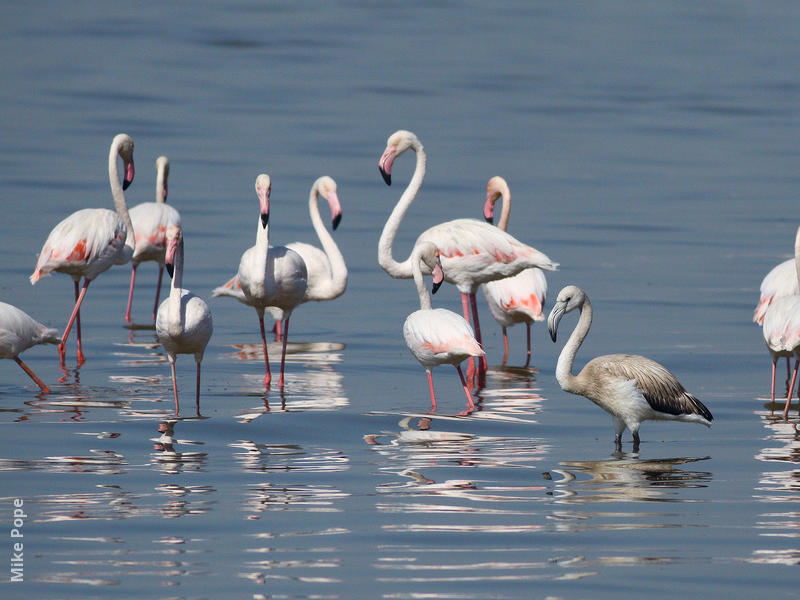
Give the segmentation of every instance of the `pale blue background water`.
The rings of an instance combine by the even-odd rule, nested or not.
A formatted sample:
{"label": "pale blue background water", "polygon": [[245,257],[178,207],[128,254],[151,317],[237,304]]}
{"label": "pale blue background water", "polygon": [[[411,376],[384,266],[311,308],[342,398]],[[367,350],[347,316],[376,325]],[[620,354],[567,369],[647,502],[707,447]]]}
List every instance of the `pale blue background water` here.
{"label": "pale blue background water", "polygon": [[[769,415],[769,359],[751,315],[763,274],[792,253],[798,183],[800,9],[795,3],[482,2],[420,3],[4,3],[0,9],[0,204],[0,298],[61,329],[71,306],[71,281],[60,274],[30,286],[27,280],[45,236],[58,220],[83,206],[111,207],[105,163],[110,139],[121,130],[135,137],[137,176],[127,195],[129,204],[153,200],[154,159],[164,153],[171,159],[170,202],[182,212],[186,235],[186,286],[210,300],[216,329],[204,362],[202,415],[176,423],[174,453],[153,450],[158,425],[172,410],[169,369],[150,331],[121,327],[130,268],[113,268],[91,285],[83,314],[87,363],[62,384],[53,347],[32,348],[23,357],[55,390],[45,398],[10,360],[0,364],[0,513],[8,524],[14,497],[25,500],[25,583],[0,584],[3,598],[556,598],[795,597],[799,556],[797,409],[786,424]],[[401,323],[418,302],[411,282],[391,280],[375,263],[379,230],[413,171],[413,156],[398,158],[392,188],[382,183],[376,165],[389,134],[400,127],[416,131],[429,154],[428,177],[398,236],[396,256],[405,256],[420,230],[443,219],[480,215],[486,180],[497,173],[507,178],[514,198],[510,231],[561,263],[561,271],[548,275],[551,300],[567,282],[584,286],[595,305],[595,323],[577,361],[618,350],[645,354],[669,366],[716,415],[713,429],[673,423],[645,423],[640,454],[614,455],[611,420],[591,403],[560,391],[553,375],[558,350],[541,326],[534,327],[534,370],[499,369],[503,338],[481,299],[484,338],[491,368],[479,412],[465,419],[446,419],[464,407],[453,369],[435,371],[441,410],[426,433],[415,432],[428,401],[424,373],[402,344]],[[254,177],[263,170],[273,176],[272,232],[276,242],[314,241],[305,206],[309,186],[322,173],[336,178],[345,215],[336,237],[351,269],[347,294],[335,302],[302,306],[293,317],[291,339],[313,351],[291,354],[285,393],[262,394],[262,363],[248,352],[258,339],[255,311],[209,293],[232,274],[255,233]],[[147,323],[156,268],[146,263],[139,271],[134,320]],[[177,367],[187,415],[191,415],[192,360],[182,356]],[[512,365],[523,364],[524,329],[511,329]],[[460,310],[456,290],[443,288],[435,304]],[[8,535],[0,555],[12,556]]]}

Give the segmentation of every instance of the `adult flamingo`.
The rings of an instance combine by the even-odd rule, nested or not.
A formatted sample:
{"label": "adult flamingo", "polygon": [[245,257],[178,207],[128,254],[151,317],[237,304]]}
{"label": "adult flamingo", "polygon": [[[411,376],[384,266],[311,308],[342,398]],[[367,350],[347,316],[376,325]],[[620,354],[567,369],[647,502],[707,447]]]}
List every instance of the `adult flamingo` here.
{"label": "adult flamingo", "polygon": [[40,388],[42,393],[47,394],[51,391],[48,387],[18,356],[23,351],[37,344],[49,343],[56,344],[61,343],[61,338],[57,330],[48,328],[35,320],[22,310],[10,304],[0,302],[0,358],[12,358]]}
{"label": "adult flamingo", "polygon": [[169,297],[162,302],[158,309],[156,319],[156,331],[158,339],[165,349],[171,369],[175,407],[175,414],[179,413],[179,405],[175,363],[177,354],[193,354],[196,362],[196,408],[199,416],[201,365],[206,347],[213,332],[213,326],[211,313],[205,301],[188,290],[182,288],[182,280],[184,256],[184,245],[182,231],[179,226],[170,225],[165,232],[166,247],[164,260],[167,270],[172,279]]}
{"label": "adult flamingo", "polygon": [[[772,359],[771,402],[775,400],[776,363],[780,357],[785,357],[788,365],[791,357],[795,355],[795,363],[788,386],[788,392],[784,412],[784,417],[788,416],[788,411],[800,361],[800,292],[775,298],[765,309],[763,319],[762,333]],[[794,269],[795,288],[800,280],[800,228],[798,228],[795,241],[795,255],[791,262]]]}
{"label": "adult flamingo", "polygon": [[437,407],[432,378],[432,369],[438,365],[451,364],[457,369],[467,399],[468,407],[467,412],[474,411],[474,402],[459,363],[470,357],[482,357],[484,353],[469,324],[463,317],[449,310],[440,308],[433,309],[430,296],[425,287],[422,274],[421,261],[433,274],[433,294],[437,291],[444,278],[439,251],[433,243],[426,241],[416,243],[411,256],[411,266],[420,301],[420,309],[410,314],[405,321],[403,329],[404,337],[408,348],[426,370],[431,400],[431,412],[435,411]]}
{"label": "adult flamingo", "polygon": [[[114,137],[111,144],[108,163],[110,184],[116,212],[104,208],[79,210],[63,220],[53,228],[42,248],[34,271],[30,278],[32,284],[54,271],[68,274],[74,279],[75,304],[62,336],[59,352],[62,366],[64,364],[65,346],[73,323],[77,322],[77,356],[79,365],[85,361],[82,346],[80,322],[80,308],[90,282],[114,264],[125,264],[132,258],[135,244],[134,233],[124,194],[134,177],[133,140],[127,134],[121,133]],[[122,158],[124,166],[123,181],[120,185],[117,158]],[[84,278],[83,286],[79,289],[79,279]]]}
{"label": "adult flamingo", "polygon": [[284,374],[289,322],[292,310],[303,301],[307,286],[307,268],[299,254],[285,246],[269,246],[269,226],[271,181],[269,175],[261,174],[256,179],[255,187],[260,209],[256,245],[245,251],[241,258],[238,273],[238,277],[244,297],[244,302],[254,307],[258,315],[266,370],[264,385],[269,386],[272,378],[270,368],[264,326],[264,312],[267,307],[277,307],[283,311],[283,338],[279,386],[284,387]]}
{"label": "adult flamingo", "polygon": [[[491,313],[502,329],[504,345],[504,354],[502,364],[506,364],[509,352],[507,329],[517,323],[526,323],[527,350],[525,367],[529,366],[531,358],[531,324],[536,321],[544,321],[543,311],[547,290],[547,282],[543,271],[537,267],[524,270],[513,276],[488,282],[481,285]],[[496,176],[490,179],[487,185],[487,195],[484,207],[484,216],[487,222],[492,223],[494,216],[494,207],[497,200],[502,197],[502,209],[498,228],[506,232],[510,211],[510,189],[504,178]]]}
{"label": "adult flamingo", "polygon": [[[321,176],[313,183],[309,195],[309,214],[314,229],[322,246],[322,249],[307,243],[297,242],[288,243],[286,247],[296,252],[303,260],[307,269],[307,286],[302,302],[332,300],[342,295],[346,289],[348,273],[344,258],[332,236],[325,227],[319,212],[319,195],[328,202],[331,214],[332,229],[336,230],[342,218],[342,211],[337,192],[337,185],[333,178],[326,176]],[[245,298],[237,274],[223,285],[214,289],[212,296],[231,296],[245,303]],[[275,330],[281,340],[280,328],[283,317],[283,311],[275,306],[266,308],[276,320]]]}
{"label": "adult flamingo", "polygon": [[[472,322],[478,343],[482,343],[475,294],[479,284],[514,275],[526,268],[537,267],[548,270],[556,270],[558,265],[550,260],[546,255],[490,224],[474,219],[456,219],[429,228],[417,237],[417,243],[424,240],[433,242],[439,250],[446,281],[455,284],[462,296],[462,307],[465,319],[469,321],[470,307],[472,312]],[[391,172],[394,159],[410,148],[416,153],[416,167],[410,182],[401,196],[385,224],[378,243],[378,258],[380,266],[393,278],[412,278],[412,261],[411,257],[400,263],[393,258],[392,250],[397,231],[404,216],[420,189],[426,171],[426,156],[422,145],[416,135],[407,130],[398,130],[388,138],[386,147],[378,163],[379,169],[385,182],[391,186]],[[485,375],[486,360],[484,355],[480,360],[479,379]]]}
{"label": "adult flamingo", "polygon": [[132,269],[128,299],[125,317],[127,323],[131,323],[131,312],[133,293],[137,269],[141,262],[154,261],[158,263],[158,279],[153,310],[153,321],[155,321],[158,307],[164,266],[166,246],[166,240],[165,231],[171,226],[182,226],[180,214],[174,207],[166,204],[168,190],[169,162],[167,156],[159,156],[156,161],[156,201],[138,204],[129,211],[135,234],[135,248],[132,258]]}
{"label": "adult flamingo", "polygon": [[565,313],[578,309],[581,317],[559,356],[556,368],[556,378],[563,390],[578,395],[582,395],[612,415],[615,432],[615,445],[620,448],[622,432],[627,428],[633,433],[634,451],[638,448],[640,440],[638,431],[643,420],[677,420],[710,426],[713,416],[704,404],[686,390],[672,373],[660,364],[643,356],[627,354],[615,354],[599,356],[589,361],[577,375],[572,374],[573,363],[578,349],[588,334],[592,320],[592,308],[588,296],[578,286],[568,285],[560,291],[548,318],[548,327],[552,340],[556,341],[559,322]]}

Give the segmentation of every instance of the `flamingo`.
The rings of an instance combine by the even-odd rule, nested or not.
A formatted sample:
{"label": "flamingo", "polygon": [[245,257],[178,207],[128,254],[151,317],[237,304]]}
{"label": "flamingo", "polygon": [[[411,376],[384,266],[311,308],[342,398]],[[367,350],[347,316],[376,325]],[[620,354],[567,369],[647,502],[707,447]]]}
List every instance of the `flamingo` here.
{"label": "flamingo", "polygon": [[[527,350],[525,367],[529,366],[531,358],[531,322],[544,320],[543,309],[547,291],[547,282],[543,271],[537,267],[524,270],[513,276],[488,282],[481,286],[491,313],[502,329],[504,345],[504,354],[502,364],[506,364],[509,352],[507,328],[517,323],[526,323]],[[487,197],[484,206],[484,216],[487,222],[492,223],[494,215],[494,206],[499,197],[503,199],[502,210],[498,228],[506,232],[510,211],[510,190],[504,178],[495,175],[487,184]]]}
{"label": "flamingo", "polygon": [[560,354],[556,365],[556,378],[563,390],[587,398],[612,415],[615,432],[615,445],[620,449],[622,432],[627,428],[633,433],[634,451],[638,449],[640,423],[646,420],[676,420],[701,424],[710,427],[713,416],[706,406],[694,396],[686,391],[677,378],[661,364],[642,356],[627,354],[611,354],[592,358],[576,376],[571,373],[577,351],[587,335],[592,321],[592,309],[588,296],[578,286],[568,285],[560,291],[548,318],[548,327],[552,340],[556,341],[559,322],[564,315],[576,309],[580,310],[580,319]]}
{"label": "flamingo", "polygon": [[[73,213],[55,226],[44,243],[30,281],[33,285],[42,277],[54,271],[69,274],[74,280],[75,304],[62,336],[59,351],[62,366],[64,364],[65,346],[73,323],[77,321],[77,356],[79,365],[85,361],[82,346],[79,310],[90,282],[114,264],[124,264],[131,260],[135,247],[134,233],[124,194],[134,177],[133,140],[127,134],[121,133],[113,138],[109,154],[109,179],[116,212],[106,209],[84,209]],[[118,155],[124,162],[124,178],[120,186],[117,162]],[[83,286],[79,289],[79,279],[84,278]]]}
{"label": "flamingo", "polygon": [[238,277],[244,297],[244,302],[254,307],[258,315],[266,370],[264,385],[268,387],[271,382],[271,375],[264,326],[264,312],[267,307],[275,307],[281,309],[283,318],[283,338],[279,386],[284,387],[284,373],[289,321],[293,309],[303,301],[307,287],[307,268],[301,256],[295,251],[284,246],[269,246],[269,220],[271,181],[269,175],[261,174],[256,179],[255,187],[260,207],[256,245],[245,251],[241,258],[238,273]]}
{"label": "flamingo", "polygon": [[[791,357],[795,355],[795,364],[788,387],[788,392],[784,412],[784,417],[788,417],[788,411],[800,361],[800,290],[794,294],[781,296],[773,299],[764,312],[763,319],[762,333],[772,359],[771,402],[775,400],[776,363],[780,357],[785,357],[788,365]],[[791,261],[794,271],[795,288],[800,280],[800,226],[796,232],[795,247],[795,256]]]}
{"label": "flamingo", "polygon": [[164,265],[166,242],[165,233],[167,228],[171,226],[182,227],[180,213],[173,207],[166,204],[168,188],[169,162],[167,156],[159,156],[156,161],[156,201],[138,204],[129,211],[135,234],[135,248],[132,258],[132,269],[128,300],[125,315],[126,323],[131,323],[131,310],[134,286],[137,269],[141,262],[154,261],[158,263],[158,279],[153,310],[153,321],[155,321],[159,301]]}
{"label": "flamingo", "polygon": [[10,304],[0,302],[0,358],[13,358],[17,363],[39,387],[42,393],[47,394],[51,392],[50,388],[17,356],[23,351],[35,345],[47,343],[58,344],[62,341],[57,330],[48,328],[35,320],[22,310]]}
{"label": "flamingo", "polygon": [[426,370],[431,400],[431,413],[437,409],[432,377],[432,369],[438,365],[453,364],[457,370],[467,399],[468,407],[467,412],[474,411],[474,402],[460,365],[467,357],[481,357],[484,353],[469,324],[463,317],[449,310],[440,308],[432,309],[431,298],[425,287],[422,274],[421,261],[431,270],[433,277],[433,294],[437,291],[444,278],[439,251],[433,243],[426,241],[416,243],[411,256],[411,266],[420,301],[420,309],[412,313],[406,318],[403,329],[404,337],[408,348]]}
{"label": "flamingo", "polygon": [[[455,284],[461,294],[464,317],[468,322],[471,307],[473,327],[478,344],[482,342],[478,317],[475,293],[481,283],[514,275],[526,268],[537,267],[548,270],[556,270],[558,265],[541,252],[519,241],[509,234],[490,224],[474,219],[457,219],[433,226],[418,236],[417,243],[423,240],[432,241],[439,251],[446,281]],[[378,163],[380,172],[386,184],[391,185],[391,172],[394,159],[410,148],[416,153],[416,167],[410,182],[401,196],[385,224],[378,243],[378,258],[380,266],[393,278],[409,278],[413,276],[411,256],[401,263],[392,258],[392,250],[397,231],[404,216],[420,189],[426,168],[426,156],[422,145],[416,135],[407,130],[398,130],[388,138],[386,147]],[[486,369],[485,355],[480,358],[479,379],[484,377]]]}
{"label": "flamingo", "polygon": [[166,351],[171,370],[175,408],[175,414],[179,413],[179,405],[175,363],[177,354],[193,354],[196,362],[196,407],[199,416],[201,364],[206,347],[213,332],[212,316],[208,306],[204,300],[182,286],[184,247],[182,231],[179,226],[171,225],[166,230],[165,266],[172,279],[169,297],[164,300],[158,308],[156,319],[156,331],[158,339]]}
{"label": "flamingo", "polygon": [[[347,267],[343,257],[333,238],[324,225],[319,212],[318,199],[320,195],[327,201],[331,212],[332,229],[336,230],[342,218],[342,211],[337,192],[337,185],[333,178],[323,175],[313,182],[309,195],[309,213],[312,224],[322,246],[322,249],[307,243],[297,242],[288,243],[286,247],[296,252],[305,262],[307,270],[307,286],[302,302],[331,300],[339,297],[345,292],[348,274]],[[212,296],[231,296],[246,304],[244,294],[237,274],[226,283],[214,289]],[[280,328],[283,317],[283,311],[275,306],[266,308],[276,320],[275,330],[281,340]]]}

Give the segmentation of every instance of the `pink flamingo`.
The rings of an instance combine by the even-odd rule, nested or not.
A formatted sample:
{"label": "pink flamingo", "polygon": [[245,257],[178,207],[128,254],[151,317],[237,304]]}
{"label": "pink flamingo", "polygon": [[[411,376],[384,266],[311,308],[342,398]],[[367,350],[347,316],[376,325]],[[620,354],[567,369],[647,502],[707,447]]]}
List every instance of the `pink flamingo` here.
{"label": "pink flamingo", "polygon": [[443,308],[433,309],[430,296],[425,287],[422,274],[421,261],[431,270],[433,277],[433,294],[437,291],[444,278],[439,252],[433,243],[426,241],[416,243],[411,255],[411,266],[420,301],[420,309],[412,313],[406,318],[403,329],[404,337],[408,348],[426,370],[431,400],[431,413],[437,408],[432,376],[432,369],[438,365],[451,364],[456,367],[467,399],[468,406],[467,413],[474,411],[474,402],[459,363],[470,357],[482,357],[484,352],[476,339],[468,322],[458,314]]}
{"label": "pink flamingo", "polygon": [[[77,356],[79,365],[85,361],[82,346],[79,310],[90,282],[114,264],[126,264],[134,253],[134,232],[124,196],[124,190],[128,188],[134,177],[133,140],[126,134],[117,134],[112,141],[109,154],[109,178],[116,212],[106,209],[82,209],[70,215],[54,227],[43,246],[30,281],[33,285],[42,277],[54,271],[68,274],[74,279],[75,304],[64,331],[59,348],[61,364],[64,365],[65,345],[73,324],[77,320]],[[117,162],[118,155],[124,162],[124,179],[120,186]],[[79,289],[79,279],[84,278],[83,286]]]}
{"label": "pink flamingo", "polygon": [[20,309],[10,304],[0,302],[0,358],[13,358],[17,363],[40,388],[42,393],[47,394],[51,391],[48,387],[18,356],[23,351],[37,344],[49,343],[56,344],[61,343],[61,338],[57,330],[45,327]]}
{"label": "pink flamingo", "polygon": [[[307,287],[302,302],[332,300],[342,295],[346,289],[348,273],[344,258],[333,238],[324,226],[319,210],[318,199],[321,195],[328,203],[331,213],[332,230],[336,230],[342,218],[342,209],[338,198],[336,182],[330,176],[321,176],[314,182],[309,194],[309,214],[314,229],[322,246],[322,249],[307,243],[297,242],[288,243],[286,247],[296,252],[303,260],[307,269]],[[231,296],[245,303],[245,298],[237,274],[223,285],[215,288],[212,294],[214,297]],[[277,338],[281,341],[280,329],[284,311],[276,307],[266,307],[276,321],[274,330],[277,334]]]}
{"label": "pink flamingo", "polygon": [[[764,312],[763,319],[762,333],[772,359],[771,402],[775,400],[776,363],[780,357],[785,357],[788,365],[791,357],[795,355],[795,363],[788,386],[788,392],[784,412],[784,417],[788,416],[790,402],[800,362],[800,294],[796,293],[792,295],[784,295],[773,299]],[[791,261],[794,271],[795,285],[800,279],[800,228],[797,229],[795,244],[795,256]]]}
{"label": "pink flamingo", "polygon": [[[525,367],[529,366],[531,358],[531,323],[544,320],[543,309],[547,291],[547,282],[543,271],[537,267],[524,270],[513,276],[488,282],[481,285],[491,313],[502,329],[504,345],[504,354],[502,364],[506,364],[509,352],[507,328],[517,323],[526,323],[527,350]],[[495,176],[487,183],[487,197],[484,206],[484,216],[487,222],[492,223],[494,215],[494,206],[499,197],[503,197],[502,210],[498,228],[506,232],[510,211],[510,190],[506,181],[501,176]]]}
{"label": "pink flamingo", "polygon": [[162,302],[158,309],[156,319],[156,330],[159,341],[163,346],[167,354],[171,369],[175,407],[175,413],[179,413],[179,406],[175,363],[177,354],[193,354],[196,362],[196,407],[199,416],[201,364],[206,347],[213,332],[213,326],[211,312],[205,301],[188,290],[182,288],[182,281],[184,250],[182,231],[179,226],[171,225],[166,231],[165,265],[172,279],[169,297]]}
{"label": "pink flamingo", "polygon": [[[456,219],[429,228],[417,237],[417,242],[424,240],[433,242],[439,250],[446,281],[455,284],[462,296],[462,307],[465,319],[469,321],[470,307],[476,340],[482,343],[475,294],[479,284],[514,275],[526,268],[537,267],[548,270],[556,270],[558,265],[541,252],[519,241],[509,234],[490,224],[474,219]],[[420,189],[426,168],[426,156],[422,145],[416,135],[406,130],[399,130],[388,138],[386,147],[379,161],[379,169],[385,182],[391,185],[391,172],[394,159],[410,148],[416,153],[416,167],[411,180],[395,206],[384,227],[378,243],[378,258],[380,266],[393,278],[412,278],[412,261],[410,257],[400,264],[392,257],[392,247],[401,221]],[[479,384],[486,372],[486,360],[484,355],[480,361]]]}
{"label": "pink flamingo", "polygon": [[283,311],[283,338],[279,386],[284,387],[284,373],[289,321],[293,309],[303,301],[307,286],[307,268],[299,254],[285,246],[269,246],[269,221],[271,181],[268,175],[260,174],[256,180],[255,186],[260,208],[256,245],[245,251],[241,258],[238,273],[238,277],[244,297],[244,302],[254,307],[258,315],[266,370],[264,385],[269,386],[271,377],[264,325],[264,312],[267,307],[277,307]]}
{"label": "pink flamingo", "polygon": [[173,207],[166,204],[168,190],[169,162],[167,156],[159,156],[156,161],[156,201],[138,204],[129,211],[135,234],[135,248],[132,258],[132,269],[128,300],[125,316],[126,323],[131,323],[131,312],[133,293],[137,269],[141,262],[154,261],[158,263],[158,279],[153,310],[153,321],[155,321],[158,307],[164,266],[166,243],[165,233],[168,227],[174,226],[182,227],[180,213]]}

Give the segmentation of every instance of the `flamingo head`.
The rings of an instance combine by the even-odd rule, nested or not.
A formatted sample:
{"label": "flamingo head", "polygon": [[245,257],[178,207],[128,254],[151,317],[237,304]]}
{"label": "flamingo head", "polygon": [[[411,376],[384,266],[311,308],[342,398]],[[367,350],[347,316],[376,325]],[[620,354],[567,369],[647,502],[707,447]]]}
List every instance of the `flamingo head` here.
{"label": "flamingo head", "polygon": [[582,308],[586,299],[585,293],[579,287],[572,285],[568,285],[562,289],[559,293],[548,317],[547,323],[551,339],[555,342],[557,338],[557,331],[560,320],[565,314],[574,310]]}
{"label": "flamingo head", "polygon": [[336,230],[342,218],[342,212],[337,193],[337,185],[333,178],[326,176],[322,176],[316,181],[315,185],[318,190],[320,195],[328,202],[331,213],[332,225],[333,230]]}
{"label": "flamingo head", "polygon": [[391,186],[391,170],[395,158],[411,147],[417,148],[421,148],[421,144],[415,134],[406,130],[398,130],[389,137],[387,141],[387,146],[378,162],[379,170],[386,184]]}
{"label": "flamingo head", "polygon": [[169,161],[167,157],[162,155],[156,159],[157,184],[159,191],[157,201],[166,202],[168,191]]}
{"label": "flamingo head", "polygon": [[257,178],[255,184],[256,193],[259,200],[260,210],[260,217],[262,226],[265,230],[269,221],[270,200],[271,188],[271,180],[269,175],[261,173]]}
{"label": "flamingo head", "polygon": [[135,172],[133,159],[134,143],[131,137],[127,134],[122,133],[115,136],[112,142],[112,152],[116,152],[122,159],[124,164],[124,172],[122,188],[126,190],[133,181]]}
{"label": "flamingo head", "polygon": [[488,223],[493,224],[494,216],[494,207],[497,200],[502,196],[505,182],[501,177],[495,176],[490,179],[487,184],[487,192],[486,199],[483,210],[484,218]]}
{"label": "flamingo head", "polygon": [[175,258],[179,247],[182,247],[183,240],[181,226],[173,225],[168,227],[165,233],[166,241],[165,264],[167,270],[170,277],[174,277],[174,272]]}
{"label": "flamingo head", "polygon": [[434,243],[427,241],[423,241],[415,249],[419,259],[430,269],[433,278],[432,295],[437,292],[444,280],[444,276],[440,258],[440,254],[439,250]]}

